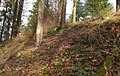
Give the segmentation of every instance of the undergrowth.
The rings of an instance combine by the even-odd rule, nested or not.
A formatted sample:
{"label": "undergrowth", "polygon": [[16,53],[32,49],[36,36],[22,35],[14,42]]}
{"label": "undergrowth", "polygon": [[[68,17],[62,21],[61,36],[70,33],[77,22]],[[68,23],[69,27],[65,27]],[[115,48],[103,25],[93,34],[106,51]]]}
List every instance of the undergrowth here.
{"label": "undergrowth", "polygon": [[118,21],[114,21],[110,20],[112,21],[101,22],[103,21],[97,23],[97,21],[90,21],[84,22],[80,24],[78,23],[73,26],[64,28],[64,30],[62,29],[60,30],[56,28],[54,28],[50,30],[46,33],[44,35],[43,43],[40,47],[39,49],[34,48],[34,44],[30,43],[33,41],[29,39],[30,38],[24,36],[22,37],[18,37],[10,43],[6,45],[5,46],[4,48],[0,49],[0,59],[1,63],[0,68],[0,75],[5,76],[10,76],[8,75],[15,76],[65,76],[119,76],[120,74],[120,64],[119,66],[120,58],[120,41],[118,29],[120,32],[119,25],[117,28],[113,29],[113,27],[115,27],[119,24],[120,24],[118,19]]}

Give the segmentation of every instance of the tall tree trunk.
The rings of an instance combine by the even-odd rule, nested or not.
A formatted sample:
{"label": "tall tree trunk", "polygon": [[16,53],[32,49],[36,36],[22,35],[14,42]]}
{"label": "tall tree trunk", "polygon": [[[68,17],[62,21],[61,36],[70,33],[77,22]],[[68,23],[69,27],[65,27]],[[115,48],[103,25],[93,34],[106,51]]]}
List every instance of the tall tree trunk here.
{"label": "tall tree trunk", "polygon": [[59,13],[58,14],[59,18],[58,22],[59,24],[58,28],[61,28],[61,25],[60,25],[62,14],[61,16],[62,12],[62,8],[63,0],[59,0],[59,6],[58,4]]}
{"label": "tall tree trunk", "polygon": [[62,4],[61,14],[60,25],[60,29],[64,26],[66,17],[66,0],[63,0],[61,4]]}
{"label": "tall tree trunk", "polygon": [[18,0],[15,0],[13,10],[14,8],[13,13],[12,27],[11,36],[12,38],[16,36],[17,36],[16,30],[17,32],[16,27],[16,21],[18,8]]}
{"label": "tall tree trunk", "polygon": [[[13,11],[13,23],[12,23],[12,38],[16,37],[17,35],[20,32],[21,18],[22,17],[23,5],[24,4],[24,0],[20,0],[21,1],[15,0],[15,6],[14,6],[14,11]],[[18,4],[20,4],[18,5]],[[18,3],[19,2],[19,3]]]}
{"label": "tall tree trunk", "polygon": [[17,25],[16,29],[16,33],[17,35],[20,31],[21,20],[23,8],[24,2],[24,0],[20,0],[19,5],[19,9],[18,13],[16,27]]}
{"label": "tall tree trunk", "polygon": [[73,22],[77,21],[76,20],[76,0],[73,0]]}
{"label": "tall tree trunk", "polygon": [[38,0],[38,20],[37,24],[36,37],[36,46],[39,47],[41,45],[43,36],[43,24],[41,23],[43,23],[44,9],[44,0]]}

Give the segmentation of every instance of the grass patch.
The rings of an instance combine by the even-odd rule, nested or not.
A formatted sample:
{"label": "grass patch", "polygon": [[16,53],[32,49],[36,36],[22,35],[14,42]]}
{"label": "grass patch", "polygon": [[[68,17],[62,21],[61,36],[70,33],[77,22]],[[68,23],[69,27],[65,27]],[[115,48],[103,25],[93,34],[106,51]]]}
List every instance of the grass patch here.
{"label": "grass patch", "polygon": [[47,65],[43,65],[42,68],[43,73],[46,74],[50,75],[50,69]]}
{"label": "grass patch", "polygon": [[48,37],[54,35],[60,31],[60,29],[56,28],[54,28],[50,30],[44,34],[44,37]]}

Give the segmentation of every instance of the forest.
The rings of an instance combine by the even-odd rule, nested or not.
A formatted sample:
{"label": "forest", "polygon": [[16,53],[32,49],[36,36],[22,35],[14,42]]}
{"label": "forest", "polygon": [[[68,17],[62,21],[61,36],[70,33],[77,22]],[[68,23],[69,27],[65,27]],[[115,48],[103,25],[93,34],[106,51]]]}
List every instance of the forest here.
{"label": "forest", "polygon": [[[114,0],[116,5],[115,6],[107,0],[0,0],[0,76],[120,76],[120,0]],[[72,7],[72,14],[69,14],[69,17],[67,17],[67,11],[68,5]],[[25,13],[27,8],[29,12],[29,16],[26,21],[22,18],[26,18]],[[31,7],[26,5],[31,1],[33,1],[32,6],[32,10],[29,10]],[[72,5],[69,5],[69,2],[72,2]],[[24,22],[28,22],[25,25]]]}

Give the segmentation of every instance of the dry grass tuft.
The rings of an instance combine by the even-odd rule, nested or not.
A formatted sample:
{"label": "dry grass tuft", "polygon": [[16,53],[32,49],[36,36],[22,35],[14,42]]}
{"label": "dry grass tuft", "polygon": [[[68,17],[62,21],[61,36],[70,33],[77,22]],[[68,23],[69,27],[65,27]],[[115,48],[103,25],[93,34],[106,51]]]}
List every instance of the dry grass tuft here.
{"label": "dry grass tuft", "polygon": [[17,37],[13,39],[0,50],[0,64],[4,64],[9,58],[18,52],[25,47],[26,43],[30,40],[29,39],[26,35],[21,35],[17,36]]}

